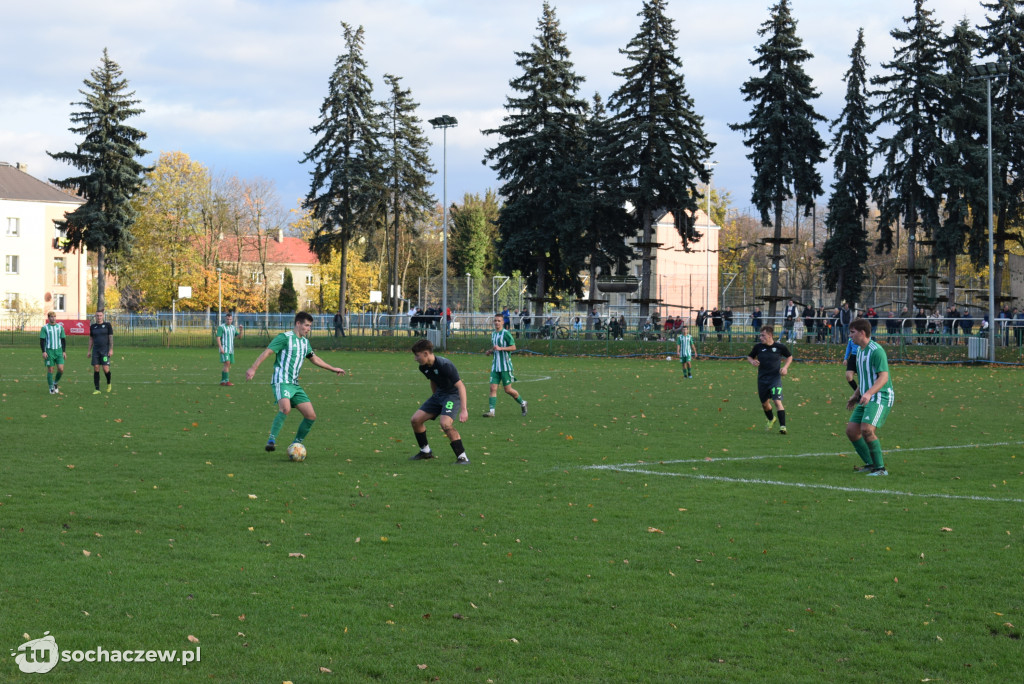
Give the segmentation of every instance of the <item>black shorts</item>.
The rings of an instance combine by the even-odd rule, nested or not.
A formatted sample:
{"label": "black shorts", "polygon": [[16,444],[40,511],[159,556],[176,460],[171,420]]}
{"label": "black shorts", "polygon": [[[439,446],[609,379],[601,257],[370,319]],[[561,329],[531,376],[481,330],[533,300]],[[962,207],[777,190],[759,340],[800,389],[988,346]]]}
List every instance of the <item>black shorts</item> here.
{"label": "black shorts", "polygon": [[774,378],[770,378],[764,381],[759,380],[758,385],[758,390],[759,400],[763,403],[770,400],[782,401],[783,397],[781,375]]}
{"label": "black shorts", "polygon": [[856,361],[856,354],[852,354],[847,358],[846,365],[846,370],[848,371],[857,372]]}
{"label": "black shorts", "polygon": [[460,399],[458,395],[437,395],[433,395],[421,405],[419,410],[431,415],[435,418],[439,416],[447,416],[453,419],[456,417],[461,407]]}
{"label": "black shorts", "polygon": [[110,359],[109,352],[101,352],[95,349],[92,350],[91,365],[110,366]]}

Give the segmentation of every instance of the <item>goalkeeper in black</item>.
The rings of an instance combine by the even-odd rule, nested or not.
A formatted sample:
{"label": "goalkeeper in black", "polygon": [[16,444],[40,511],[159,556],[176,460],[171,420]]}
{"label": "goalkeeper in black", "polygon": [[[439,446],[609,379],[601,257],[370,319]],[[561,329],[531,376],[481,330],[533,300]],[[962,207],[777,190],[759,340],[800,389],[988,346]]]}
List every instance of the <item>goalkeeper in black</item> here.
{"label": "goalkeeper in black", "polygon": [[[774,328],[767,324],[761,328],[758,341],[746,358],[750,364],[758,368],[758,395],[767,420],[766,430],[771,430],[778,420],[781,434],[787,434],[785,409],[783,404],[782,377],[786,375],[793,358],[788,348],[784,345],[774,340]],[[777,419],[773,414],[773,404],[777,412]]]}

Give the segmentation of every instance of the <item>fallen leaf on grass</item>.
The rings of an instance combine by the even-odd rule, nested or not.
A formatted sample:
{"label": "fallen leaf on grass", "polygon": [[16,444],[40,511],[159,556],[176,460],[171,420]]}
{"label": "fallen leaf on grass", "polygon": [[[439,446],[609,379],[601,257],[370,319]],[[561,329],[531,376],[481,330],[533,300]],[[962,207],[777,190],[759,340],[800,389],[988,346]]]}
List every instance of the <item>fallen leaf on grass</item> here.
{"label": "fallen leaf on grass", "polygon": [[661,530],[657,528],[653,527],[648,527],[646,532],[653,533],[663,534],[665,533]]}
{"label": "fallen leaf on grass", "polygon": [[305,554],[296,552],[290,552],[287,557],[294,558],[306,558]]}
{"label": "fallen leaf on grass", "polygon": [[322,673],[332,673],[332,670],[329,669],[321,666],[318,670]]}
{"label": "fallen leaf on grass", "polygon": [[199,639],[192,635],[188,635],[187,638],[189,642],[194,643],[199,643]]}
{"label": "fallen leaf on grass", "polygon": [[91,552],[83,549],[82,554],[87,557],[91,556]]}
{"label": "fallen leaf on grass", "polygon": [[463,614],[458,613],[454,613],[452,617],[454,618],[452,619],[462,620],[466,618],[462,615]]}
{"label": "fallen leaf on grass", "polygon": [[941,531],[946,532],[952,532],[953,530],[952,528],[948,527],[943,527],[942,526]]}
{"label": "fallen leaf on grass", "polygon": [[426,670],[428,667],[428,665],[424,664],[419,664],[418,663],[417,668],[421,670]]}
{"label": "fallen leaf on grass", "polygon": [[254,500],[258,498],[257,495],[253,494],[249,494],[247,498],[254,499]]}
{"label": "fallen leaf on grass", "polygon": [[868,600],[875,598],[875,597],[876,596],[868,594],[870,595],[865,595],[865,599],[869,599]]}

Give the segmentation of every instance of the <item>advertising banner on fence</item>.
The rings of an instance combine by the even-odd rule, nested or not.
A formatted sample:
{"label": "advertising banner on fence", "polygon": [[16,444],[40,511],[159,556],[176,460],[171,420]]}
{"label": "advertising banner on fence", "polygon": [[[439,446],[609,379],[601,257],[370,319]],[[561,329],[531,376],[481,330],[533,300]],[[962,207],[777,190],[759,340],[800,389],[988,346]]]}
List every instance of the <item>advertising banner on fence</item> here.
{"label": "advertising banner on fence", "polygon": [[88,335],[89,333],[90,324],[88,320],[60,320],[58,322],[63,324],[66,335]]}

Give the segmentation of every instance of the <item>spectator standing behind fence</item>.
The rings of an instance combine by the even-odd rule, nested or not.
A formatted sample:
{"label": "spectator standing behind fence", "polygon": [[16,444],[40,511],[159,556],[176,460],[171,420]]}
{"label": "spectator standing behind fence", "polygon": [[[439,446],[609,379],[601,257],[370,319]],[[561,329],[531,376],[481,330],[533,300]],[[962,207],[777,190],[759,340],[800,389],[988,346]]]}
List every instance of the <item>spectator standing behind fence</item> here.
{"label": "spectator standing behind fence", "polygon": [[724,328],[730,342],[731,342],[731,329],[733,324],[734,316],[732,309],[728,305],[722,315]]}
{"label": "spectator standing behind fence", "polygon": [[333,316],[334,337],[345,337],[344,324],[344,319],[340,311]]}
{"label": "spectator standing behind fence", "polygon": [[1004,346],[1009,346],[1009,325],[1012,318],[1012,314],[1008,305],[1004,305],[997,317],[998,324],[997,333],[1002,335],[1004,339]]}
{"label": "spectator standing behind fence", "polygon": [[751,315],[751,325],[756,337],[762,326],[763,320],[763,315],[761,309],[756,304]]}
{"label": "spectator standing behind fence", "polygon": [[839,312],[839,325],[841,330],[840,334],[839,341],[844,341],[848,339],[850,326],[853,320],[853,313],[848,302],[844,302]]}
{"label": "spectator standing behind fence", "polygon": [[809,335],[813,333],[816,315],[816,311],[812,303],[804,308],[802,314],[805,332]]}
{"label": "spectator standing behind fence", "polygon": [[793,299],[790,299],[784,309],[784,329],[782,339],[787,341],[792,340],[795,322],[798,315],[797,307]]}
{"label": "spectator standing behind fence", "polygon": [[965,307],[960,320],[960,327],[965,337],[970,337],[972,334],[974,321],[968,309]]}
{"label": "spectator standing behind fence", "polygon": [[696,315],[696,323],[698,330],[698,336],[701,342],[705,340],[705,328],[707,320],[707,313],[704,307],[700,306]]}
{"label": "spectator standing behind fence", "polygon": [[722,314],[717,305],[711,310],[711,318],[714,329],[717,335],[717,340],[722,340],[723,319]]}
{"label": "spectator standing behind fence", "polygon": [[1016,346],[1020,348],[1024,342],[1024,309],[1017,309],[1016,306],[1013,310],[1013,319],[1014,337]]}
{"label": "spectator standing behind fence", "polygon": [[893,311],[889,311],[886,318],[886,333],[889,338],[893,337],[898,331],[898,322]]}
{"label": "spectator standing behind fence", "polygon": [[878,322],[878,314],[873,308],[869,308],[866,313],[865,317],[869,322],[871,326],[872,330],[872,337],[874,337],[877,328]]}

